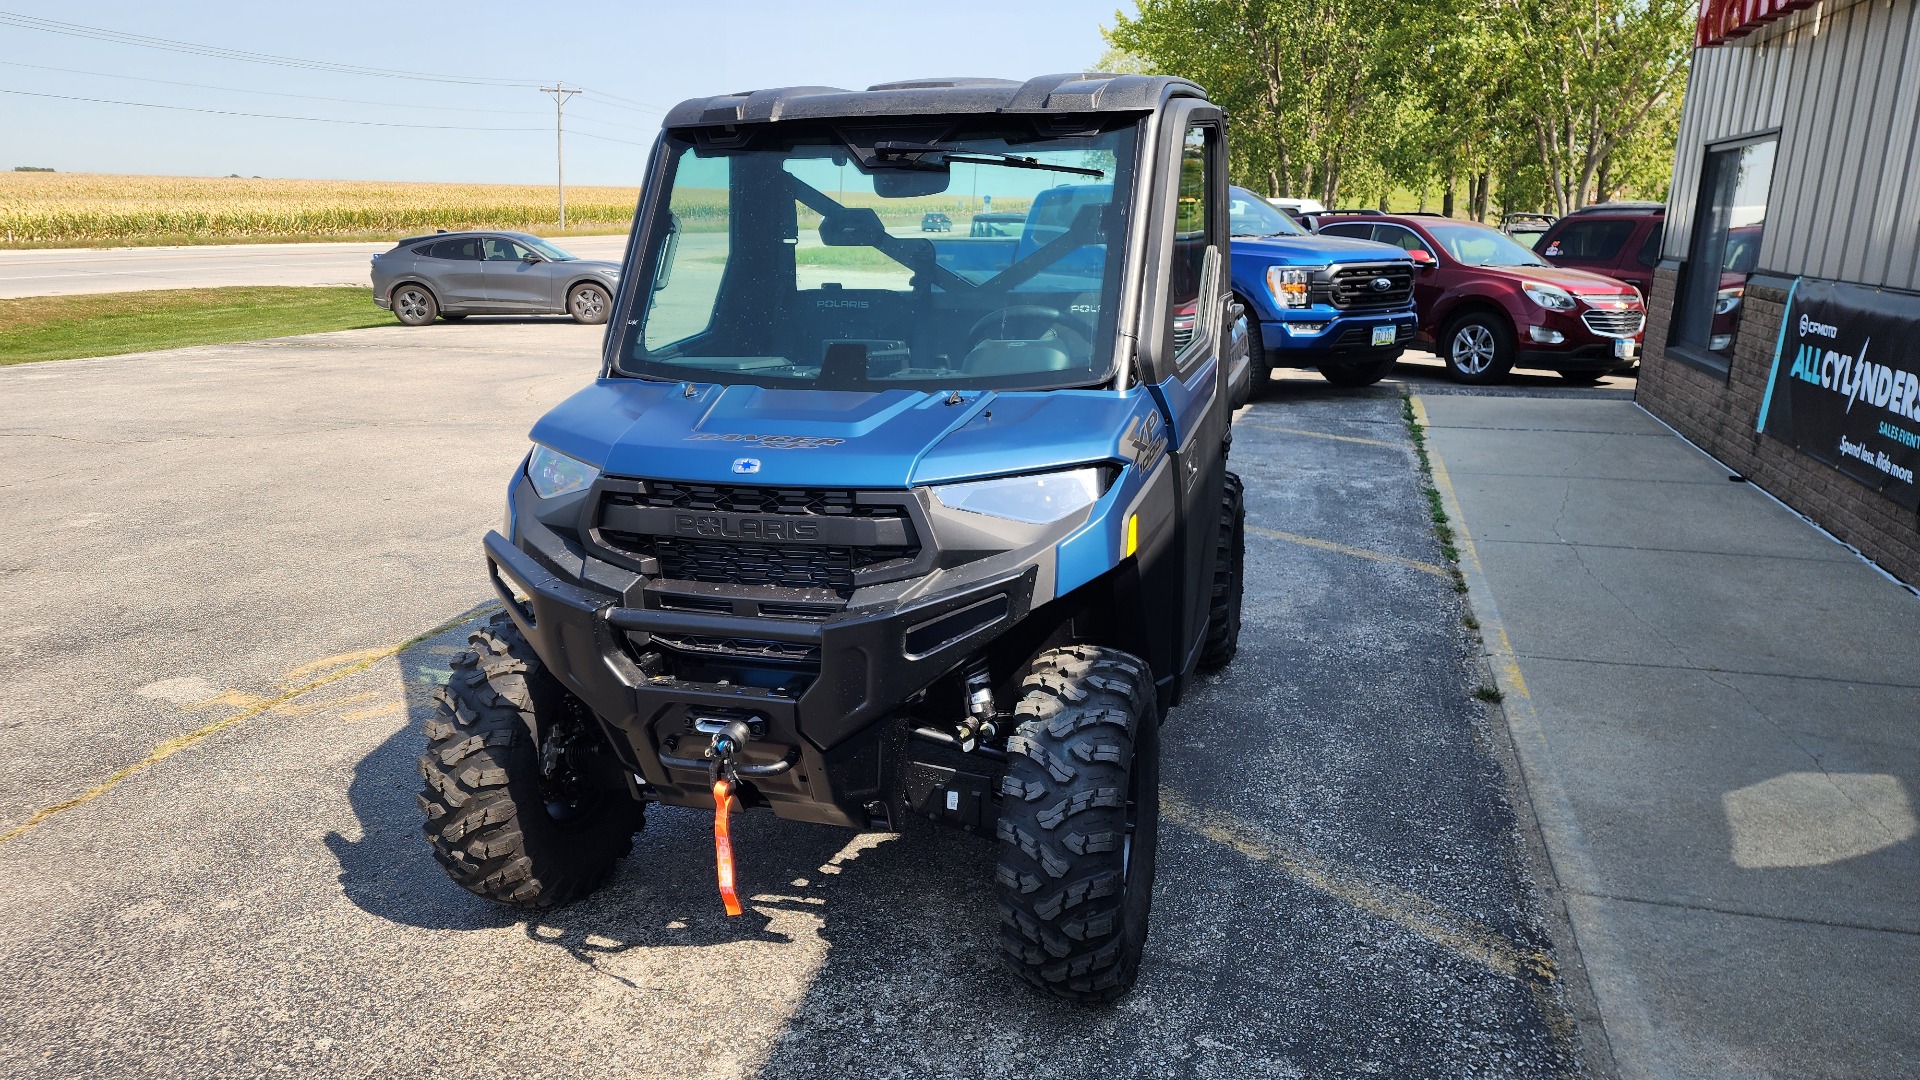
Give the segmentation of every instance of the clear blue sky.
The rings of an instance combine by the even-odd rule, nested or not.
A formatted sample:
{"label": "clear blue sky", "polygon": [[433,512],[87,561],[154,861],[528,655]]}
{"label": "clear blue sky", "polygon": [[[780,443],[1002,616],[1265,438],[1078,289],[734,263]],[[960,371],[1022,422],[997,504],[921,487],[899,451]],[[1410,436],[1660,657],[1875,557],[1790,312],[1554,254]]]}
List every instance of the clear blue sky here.
{"label": "clear blue sky", "polygon": [[891,79],[944,75],[1019,77],[1091,67],[1105,48],[1099,30],[1113,21],[1117,0],[988,0],[939,6],[865,0],[750,0],[562,5],[486,0],[427,3],[356,0],[186,0],[176,3],[76,0],[61,4],[0,0],[0,90],[214,110],[401,124],[534,129],[525,131],[431,130],[253,118],[0,93],[0,170],[26,164],[76,172],[550,183],[554,175],[553,105],[538,89],[377,77],[162,50],[11,25],[6,16],[23,16],[227,49],[362,67],[540,84],[561,80],[593,90],[568,104],[567,177],[569,184],[636,184],[662,109],[686,97],[798,83],[856,88]]}

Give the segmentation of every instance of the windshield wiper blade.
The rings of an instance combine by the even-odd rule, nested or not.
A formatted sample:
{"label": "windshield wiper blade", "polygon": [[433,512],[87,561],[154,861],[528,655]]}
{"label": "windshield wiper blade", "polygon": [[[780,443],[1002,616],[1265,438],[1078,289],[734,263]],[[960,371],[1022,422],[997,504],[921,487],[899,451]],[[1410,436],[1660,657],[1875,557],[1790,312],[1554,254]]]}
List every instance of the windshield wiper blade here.
{"label": "windshield wiper blade", "polygon": [[945,168],[954,163],[997,165],[1012,168],[1058,172],[1102,178],[1107,174],[1100,169],[1045,163],[1036,158],[1008,153],[972,150],[939,144],[881,141],[873,146],[874,164],[889,159],[904,159],[898,164],[911,168]]}

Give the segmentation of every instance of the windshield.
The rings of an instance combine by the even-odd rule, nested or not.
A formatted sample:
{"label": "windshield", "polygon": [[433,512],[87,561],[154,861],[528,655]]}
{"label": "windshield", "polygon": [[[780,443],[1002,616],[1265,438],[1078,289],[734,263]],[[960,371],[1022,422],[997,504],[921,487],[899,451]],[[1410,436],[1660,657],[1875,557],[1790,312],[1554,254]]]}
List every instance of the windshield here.
{"label": "windshield", "polygon": [[543,256],[553,261],[574,261],[577,257],[552,243],[540,238],[528,236],[519,236],[521,242],[537,251]]}
{"label": "windshield", "polygon": [[1453,258],[1465,264],[1477,266],[1548,266],[1547,262],[1503,233],[1487,227],[1464,223],[1438,223],[1422,222],[1426,229]]}
{"label": "windshield", "polygon": [[[618,370],[645,377],[831,389],[1040,389],[1097,384],[1110,379],[1128,198],[1132,182],[1136,125],[1131,120],[1111,130],[1068,137],[1037,137],[1030,129],[943,133],[936,143],[774,125],[742,146],[707,149],[670,135],[664,144],[668,211],[647,222],[645,273],[626,283],[636,297],[619,352]],[[925,233],[921,225],[936,214],[970,227]]]}
{"label": "windshield", "polygon": [[1247,189],[1231,186],[1229,193],[1231,233],[1235,236],[1303,235],[1307,232],[1290,217]]}

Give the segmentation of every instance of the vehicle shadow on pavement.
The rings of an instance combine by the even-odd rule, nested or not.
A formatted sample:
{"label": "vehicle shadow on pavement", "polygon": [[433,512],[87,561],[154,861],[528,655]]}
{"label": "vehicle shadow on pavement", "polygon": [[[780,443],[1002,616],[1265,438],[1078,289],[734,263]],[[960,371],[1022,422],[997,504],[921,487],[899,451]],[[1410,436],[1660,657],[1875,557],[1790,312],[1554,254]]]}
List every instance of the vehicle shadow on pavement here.
{"label": "vehicle shadow on pavement", "polygon": [[[634,838],[634,849],[596,894],[566,908],[534,912],[500,906],[463,891],[444,875],[420,829],[418,757],[426,745],[422,727],[435,708],[433,694],[443,680],[449,659],[484,615],[404,649],[396,658],[404,679],[406,723],[358,763],[346,794],[361,829],[357,841],[331,831],[323,841],[339,863],[341,893],[363,911],[399,924],[433,930],[480,930],[526,923],[528,938],[568,950],[580,959],[654,945],[688,946],[756,940],[787,943],[791,936],[770,929],[768,912],[784,909],[824,912],[832,894],[843,892],[847,867],[866,877],[886,860],[869,849],[857,858],[835,859],[856,835],[850,830],[781,821],[763,810],[736,813],[733,830],[747,914],[732,919],[723,915],[716,887],[710,813],[682,808],[650,806],[646,828]],[[942,838],[985,850],[982,839],[940,832]],[[991,861],[979,873],[991,878]]]}

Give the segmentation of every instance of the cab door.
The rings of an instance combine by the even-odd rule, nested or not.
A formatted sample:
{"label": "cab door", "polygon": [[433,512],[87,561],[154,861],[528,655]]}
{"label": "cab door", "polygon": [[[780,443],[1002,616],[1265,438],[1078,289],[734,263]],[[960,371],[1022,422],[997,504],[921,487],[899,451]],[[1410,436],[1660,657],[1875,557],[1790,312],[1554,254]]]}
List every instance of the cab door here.
{"label": "cab door", "polygon": [[1224,285],[1228,258],[1224,120],[1216,106],[1176,101],[1161,120],[1155,200],[1149,226],[1147,302],[1142,305],[1141,345],[1147,357],[1151,387],[1168,420],[1172,475],[1179,512],[1178,537],[1159,565],[1144,568],[1143,587],[1163,598],[1158,609],[1178,614],[1172,661],[1166,674],[1191,673],[1205,639],[1230,415],[1225,356],[1229,291]]}

